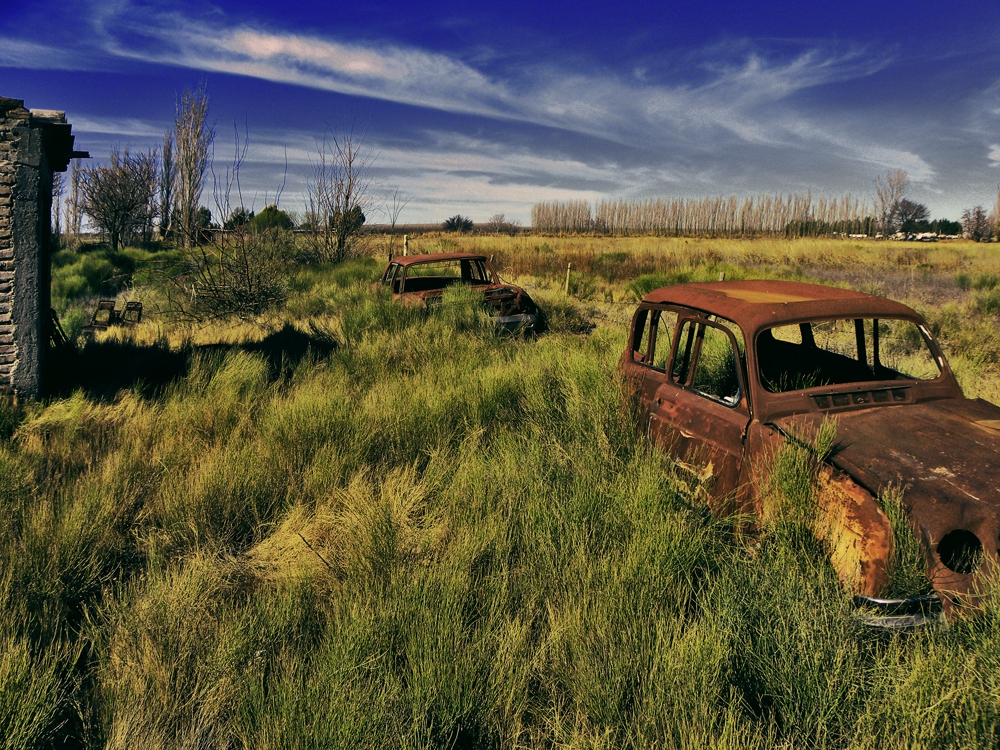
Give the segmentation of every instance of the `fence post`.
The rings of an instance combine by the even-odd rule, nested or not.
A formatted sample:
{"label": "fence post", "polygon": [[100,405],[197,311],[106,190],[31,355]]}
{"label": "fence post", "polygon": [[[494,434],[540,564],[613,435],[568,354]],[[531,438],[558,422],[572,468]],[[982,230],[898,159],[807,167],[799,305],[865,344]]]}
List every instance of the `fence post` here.
{"label": "fence post", "polygon": [[403,243],[403,255],[404,257],[408,255],[408,235],[404,234]]}
{"label": "fence post", "polygon": [[571,263],[568,263],[567,266],[566,278],[565,287],[565,291],[566,295],[569,295],[570,289],[570,279]]}

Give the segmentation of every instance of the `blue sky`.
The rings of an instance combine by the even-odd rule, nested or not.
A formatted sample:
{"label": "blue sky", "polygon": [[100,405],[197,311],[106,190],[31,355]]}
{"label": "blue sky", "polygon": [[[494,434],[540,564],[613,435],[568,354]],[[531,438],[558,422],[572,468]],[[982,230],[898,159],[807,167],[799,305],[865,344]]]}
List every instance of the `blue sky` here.
{"label": "blue sky", "polygon": [[648,6],[601,2],[472,4],[246,2],[172,0],[0,0],[0,95],[24,99],[30,108],[66,110],[80,147],[103,159],[113,143],[138,147],[158,145],[172,120],[175,98],[185,86],[207,85],[215,128],[217,172],[232,160],[234,123],[248,128],[251,149],[243,171],[245,194],[260,209],[284,182],[282,206],[300,210],[325,132],[362,131],[375,154],[373,177],[409,197],[401,222],[433,222],[459,212],[481,222],[499,211],[527,223],[535,201],[802,191],[869,198],[874,176],[901,167],[912,177],[911,197],[928,205],[934,217],[957,218],[963,208],[979,203],[991,208],[1000,178],[1000,1],[937,3],[666,2]]}

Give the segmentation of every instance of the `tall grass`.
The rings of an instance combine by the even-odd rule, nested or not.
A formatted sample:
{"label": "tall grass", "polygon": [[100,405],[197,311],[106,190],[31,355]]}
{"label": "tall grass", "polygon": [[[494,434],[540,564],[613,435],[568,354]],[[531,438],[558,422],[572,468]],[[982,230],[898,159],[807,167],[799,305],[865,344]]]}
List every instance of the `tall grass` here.
{"label": "tall grass", "polygon": [[[286,320],[261,323],[276,328],[291,319],[315,346],[294,359],[236,340],[253,327],[167,330],[152,323],[98,343],[138,355],[171,339],[188,344],[177,376],[155,391],[129,387],[112,398],[86,388],[40,406],[7,404],[0,413],[0,498],[8,521],[0,532],[0,734],[9,748],[73,742],[86,747],[643,747],[968,747],[994,744],[1000,728],[996,606],[947,630],[884,638],[856,621],[823,549],[809,534],[771,531],[739,541],[727,519],[713,520],[660,455],[634,434],[635,408],[612,374],[626,334],[622,323],[555,291],[541,291],[562,307],[552,333],[524,340],[496,332],[475,297],[457,290],[427,313],[368,290],[378,265],[361,261],[336,269],[308,268],[291,280]],[[805,458],[778,467],[777,480],[793,493],[811,464]],[[584,335],[572,320],[597,326]]]}

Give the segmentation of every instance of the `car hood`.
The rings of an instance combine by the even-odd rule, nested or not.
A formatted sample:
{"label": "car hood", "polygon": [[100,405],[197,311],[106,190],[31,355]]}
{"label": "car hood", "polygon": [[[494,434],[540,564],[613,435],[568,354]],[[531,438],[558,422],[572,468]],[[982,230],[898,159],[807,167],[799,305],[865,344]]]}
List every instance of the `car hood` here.
{"label": "car hood", "polygon": [[[981,400],[941,400],[919,404],[880,406],[837,414],[837,439],[830,461],[873,492],[879,492],[890,484],[926,491],[938,497],[989,505],[1000,509],[1000,493],[997,482],[997,469],[1000,465],[1000,408]],[[774,422],[784,433],[800,437],[813,434],[826,415],[821,413],[809,413],[779,419]]]}
{"label": "car hood", "polygon": [[[934,550],[945,535],[957,529],[971,530],[981,541],[987,556],[995,558],[1000,527],[1000,489],[996,480],[1000,464],[1000,408],[981,400],[950,399],[916,404],[880,406],[838,413],[837,439],[829,461],[876,495],[892,484],[902,487],[911,524],[923,537],[925,549]],[[826,416],[822,413],[808,413],[777,419],[773,424],[787,435],[803,438],[813,434]]]}

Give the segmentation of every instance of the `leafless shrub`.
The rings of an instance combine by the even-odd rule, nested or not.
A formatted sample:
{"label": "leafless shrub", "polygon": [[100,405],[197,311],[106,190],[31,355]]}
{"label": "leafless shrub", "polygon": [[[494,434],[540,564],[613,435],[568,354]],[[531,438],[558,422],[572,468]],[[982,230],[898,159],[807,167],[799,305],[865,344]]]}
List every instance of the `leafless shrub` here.
{"label": "leafless shrub", "polygon": [[66,231],[78,238],[82,228],[83,205],[82,186],[81,176],[83,171],[82,159],[75,159],[72,164],[70,174],[70,186],[67,204],[67,222]]}
{"label": "leafless shrub", "polygon": [[307,212],[313,231],[311,235],[313,253],[319,261],[340,262],[349,257],[363,253],[367,237],[362,230],[368,217],[376,207],[376,186],[371,172],[376,156],[370,147],[365,145],[365,133],[357,134],[353,130],[339,136],[330,132],[318,147],[318,156],[313,183],[309,188],[309,208]]}
{"label": "leafless shrub", "polygon": [[157,157],[155,150],[132,154],[128,148],[120,153],[117,146],[111,149],[109,166],[96,166],[80,171],[81,208],[108,237],[113,251],[117,252],[122,241],[144,232],[156,215]]}
{"label": "leafless shrub", "polygon": [[199,321],[224,319],[233,316],[246,320],[254,318],[280,304],[285,298],[285,268],[295,254],[294,238],[288,230],[276,227],[260,228],[247,218],[253,215],[244,204],[240,181],[240,170],[248,152],[249,138],[240,136],[239,130],[235,128],[233,161],[220,176],[213,172],[216,213],[225,230],[213,232],[211,241],[198,245],[188,244],[181,268],[175,269],[168,285],[168,310],[174,317]]}
{"label": "leafless shrub", "polygon": [[1000,239],[1000,183],[997,184],[997,196],[992,215],[992,231],[995,238]]}
{"label": "leafless shrub", "polygon": [[515,235],[521,230],[521,225],[519,221],[511,219],[507,219],[505,215],[501,213],[492,216],[485,225],[488,232],[499,234]]}
{"label": "leafless shrub", "polygon": [[402,210],[408,204],[410,199],[402,194],[398,186],[392,185],[383,197],[382,211],[385,216],[389,231],[383,234],[383,253],[390,260],[395,256],[395,228]]}

